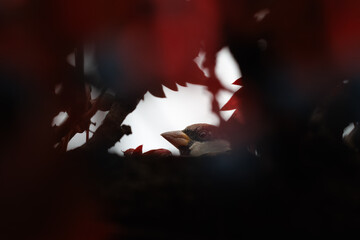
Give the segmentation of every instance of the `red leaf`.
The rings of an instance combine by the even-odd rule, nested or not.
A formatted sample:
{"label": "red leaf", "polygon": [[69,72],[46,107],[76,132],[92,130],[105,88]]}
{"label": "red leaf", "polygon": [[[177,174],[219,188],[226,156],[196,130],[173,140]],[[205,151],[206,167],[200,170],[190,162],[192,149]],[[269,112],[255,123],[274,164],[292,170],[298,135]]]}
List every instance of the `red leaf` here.
{"label": "red leaf", "polygon": [[141,155],[142,153],[142,151],[143,145],[138,146],[133,152],[133,155]]}
{"label": "red leaf", "polygon": [[226,111],[230,110],[239,109],[240,105],[240,101],[238,97],[237,95],[236,97],[236,92],[231,98],[221,109],[222,111]]}
{"label": "red leaf", "polygon": [[166,98],[166,96],[161,85],[159,86],[157,86],[149,90],[149,91],[153,96],[161,98]]}
{"label": "red leaf", "polygon": [[186,82],[187,81],[178,81],[177,84],[183,87],[187,87]]}
{"label": "red leaf", "polygon": [[137,156],[142,155],[142,149],[143,145],[138,146],[135,150],[134,148],[127,149],[127,150],[123,152],[125,156]]}
{"label": "red leaf", "polygon": [[237,85],[241,86],[242,84],[242,78],[239,78],[231,84],[236,85]]}
{"label": "red leaf", "polygon": [[125,151],[123,151],[125,157],[126,156],[131,156],[133,153],[135,149],[131,148],[129,149],[128,149]]}
{"label": "red leaf", "polygon": [[143,154],[145,156],[152,156],[163,157],[167,157],[172,156],[172,154],[169,150],[165,149],[156,149],[148,151]]}
{"label": "red leaf", "polygon": [[167,81],[165,85],[164,83],[164,86],[174,91],[178,91],[178,88],[176,82],[170,81],[168,81],[168,83]]}

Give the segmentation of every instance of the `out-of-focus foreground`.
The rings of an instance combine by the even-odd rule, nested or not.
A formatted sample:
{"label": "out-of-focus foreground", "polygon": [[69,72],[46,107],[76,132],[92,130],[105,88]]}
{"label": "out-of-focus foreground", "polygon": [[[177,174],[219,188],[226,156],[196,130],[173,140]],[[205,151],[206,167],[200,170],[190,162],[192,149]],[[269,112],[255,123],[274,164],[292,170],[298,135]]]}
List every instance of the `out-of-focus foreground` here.
{"label": "out-of-focus foreground", "polygon": [[[2,0],[0,5],[0,106],[2,110],[0,152],[0,239],[169,239],[234,239],[243,236],[301,234],[330,234],[357,229],[360,223],[359,148],[359,129],[360,111],[358,103],[360,88],[360,3],[352,0],[259,0],[135,0],[129,1],[89,0]],[[131,134],[131,126],[122,125],[123,120],[136,106],[147,91],[158,97],[164,97],[161,84],[173,90],[188,83],[203,85],[215,96],[223,88],[215,73],[215,54],[227,45],[242,70],[242,78],[233,83],[242,86],[222,109],[236,111],[230,121],[222,121],[219,128],[231,143],[233,151],[229,153],[191,158],[132,155],[125,157],[109,154],[108,150],[126,134]],[[109,111],[103,123],[90,138],[91,117],[99,110]],[[66,151],[68,143],[74,135],[85,131],[89,137],[84,145],[71,151]],[[93,46],[96,69],[84,71],[85,46]],[[193,60],[200,52],[207,54],[203,66],[210,73],[206,77]],[[59,126],[52,126],[53,118],[64,111],[69,117]],[[70,54],[75,54],[75,66],[68,64]],[[214,99],[213,112],[219,114],[220,108]],[[96,88],[101,94],[91,99],[91,93]]]}

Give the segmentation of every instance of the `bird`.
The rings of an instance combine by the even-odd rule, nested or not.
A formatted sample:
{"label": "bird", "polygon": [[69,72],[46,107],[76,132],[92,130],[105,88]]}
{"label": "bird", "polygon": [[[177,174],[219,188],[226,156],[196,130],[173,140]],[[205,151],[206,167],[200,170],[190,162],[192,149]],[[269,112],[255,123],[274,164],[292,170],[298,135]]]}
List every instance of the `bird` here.
{"label": "bird", "polygon": [[161,136],[163,137],[173,145],[180,151],[180,156],[190,156],[194,157],[206,155],[215,155],[227,152],[231,150],[230,142],[225,139],[220,128],[216,126],[209,124],[203,123],[199,123],[188,126],[183,130],[171,131],[162,133]]}

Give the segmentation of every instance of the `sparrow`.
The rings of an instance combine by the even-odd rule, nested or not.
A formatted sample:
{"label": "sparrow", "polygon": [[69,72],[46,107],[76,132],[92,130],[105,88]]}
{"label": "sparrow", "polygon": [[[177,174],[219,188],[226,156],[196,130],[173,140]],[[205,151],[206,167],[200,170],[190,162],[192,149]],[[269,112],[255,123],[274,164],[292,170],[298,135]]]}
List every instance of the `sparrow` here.
{"label": "sparrow", "polygon": [[179,149],[181,156],[195,156],[210,155],[214,155],[227,152],[231,150],[230,144],[227,140],[223,139],[222,133],[219,128],[213,125],[202,123],[194,124],[187,127],[183,130],[166,132],[161,134],[162,138],[163,137],[178,149]]}

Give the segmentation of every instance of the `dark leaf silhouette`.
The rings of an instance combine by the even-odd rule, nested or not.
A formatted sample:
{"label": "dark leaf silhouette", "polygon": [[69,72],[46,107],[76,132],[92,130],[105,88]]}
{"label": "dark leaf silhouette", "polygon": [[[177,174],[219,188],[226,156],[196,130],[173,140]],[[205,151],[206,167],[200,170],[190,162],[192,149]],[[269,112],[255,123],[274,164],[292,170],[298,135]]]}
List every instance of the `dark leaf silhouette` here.
{"label": "dark leaf silhouette", "polygon": [[124,154],[126,156],[140,156],[142,155],[142,151],[143,145],[141,145],[136,148],[135,149],[131,148],[125,151]]}
{"label": "dark leaf silhouette", "polygon": [[136,149],[131,148],[123,152],[126,157],[155,157],[159,158],[172,156],[171,152],[169,150],[165,149],[154,149],[143,153],[143,145],[141,145],[136,148]]}
{"label": "dark leaf silhouette", "polygon": [[[360,82],[360,2],[350,0],[335,1],[293,0],[260,1],[242,0],[142,0],[124,1],[102,0],[3,0],[0,4],[0,125],[2,136],[0,143],[0,239],[12,240],[135,239],[237,239],[275,235],[290,237],[293,233],[320,236],[346,233],[358,235],[350,231],[359,228],[360,167],[359,162]],[[143,153],[142,145],[124,152],[125,158],[107,152],[124,136],[132,133],[131,126],[123,125],[123,121],[136,107],[146,92],[164,98],[163,86],[175,91],[191,84],[204,85],[215,97],[223,87],[215,73],[218,51],[227,46],[241,69],[242,77],[232,84],[242,86],[220,110],[236,110],[228,122],[221,120],[217,129],[231,144],[231,151],[219,151],[195,157],[173,156],[167,149],[154,149]],[[215,150],[202,133],[185,138],[186,148],[179,151]],[[86,132],[86,144],[67,152],[68,144],[76,134]],[[91,119],[99,111],[109,111],[90,139]],[[200,52],[206,56],[202,66],[209,72],[207,77],[194,61]],[[53,120],[62,111],[69,116],[58,126],[52,127]],[[214,96],[212,104],[212,111],[219,114],[220,109]],[[101,93],[94,99],[95,90]]]}
{"label": "dark leaf silhouette", "polygon": [[149,91],[153,96],[161,98],[165,98],[166,96],[161,85],[156,87],[155,87],[149,90]]}

